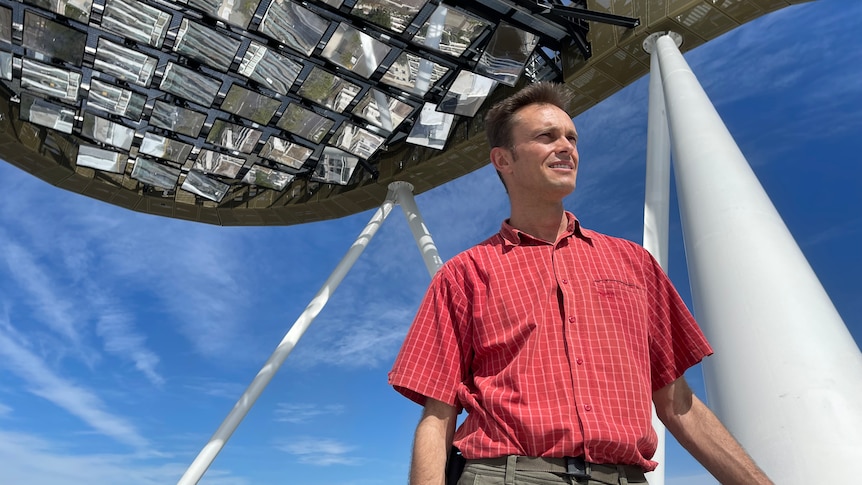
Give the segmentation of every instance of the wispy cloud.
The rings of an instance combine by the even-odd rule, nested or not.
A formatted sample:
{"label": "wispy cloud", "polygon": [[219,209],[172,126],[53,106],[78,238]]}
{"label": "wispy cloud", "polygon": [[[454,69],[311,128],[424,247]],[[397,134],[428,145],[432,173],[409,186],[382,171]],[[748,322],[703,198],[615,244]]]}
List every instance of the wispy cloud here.
{"label": "wispy cloud", "polygon": [[308,403],[279,403],[275,411],[275,417],[276,421],[294,424],[306,424],[311,422],[320,417],[324,417],[342,414],[345,409],[343,405],[326,405],[322,406]]}
{"label": "wispy cloud", "polygon": [[862,231],[862,217],[852,219],[833,226],[826,230],[811,234],[805,234],[801,241],[801,245],[806,248],[827,242],[839,238],[857,237]]}
{"label": "wispy cloud", "polygon": [[5,418],[11,415],[13,411],[13,408],[9,406],[2,403],[0,403],[0,418]]}
{"label": "wispy cloud", "polygon": [[[79,485],[83,483],[90,485],[161,485],[175,482],[183,473],[187,464],[179,463],[153,463],[145,456],[133,453],[125,454],[88,454],[79,450],[75,444],[49,441],[37,435],[0,430],[0,475],[0,483],[12,485]],[[218,469],[212,469],[207,472],[206,483],[216,485],[249,485],[250,481]]]}
{"label": "wispy cloud", "polygon": [[164,382],[164,378],[155,370],[160,359],[156,354],[148,349],[145,344],[146,338],[135,330],[133,324],[134,317],[128,313],[118,308],[110,308],[103,301],[96,305],[99,309],[99,315],[96,324],[96,332],[103,339],[105,350],[121,358],[131,360],[139,371],[154,385],[161,386]]}
{"label": "wispy cloud", "polygon": [[[157,220],[121,228],[116,238],[105,244],[104,261],[107,270],[112,272],[114,278],[123,280],[127,287],[144,289],[154,305],[169,313],[179,325],[177,329],[201,355],[211,358],[236,358],[237,354],[229,351],[244,341],[243,330],[243,310],[248,304],[246,285],[247,271],[238,266],[240,259],[236,257],[243,247],[243,238],[237,232],[176,221]],[[130,254],[127,248],[141,246],[140,240],[151,240],[151,249]]]}
{"label": "wispy cloud", "polygon": [[356,448],[339,441],[325,438],[301,437],[296,439],[276,444],[276,449],[295,456],[300,463],[319,466],[342,465],[359,465],[359,459],[351,454]]}
{"label": "wispy cloud", "polygon": [[186,388],[191,390],[200,395],[234,400],[238,399],[246,388],[247,385],[234,382],[222,382],[209,379],[200,379],[195,382],[185,385]]}
{"label": "wispy cloud", "polygon": [[[11,238],[11,234],[0,231],[0,240],[5,240],[6,251],[2,256],[5,260],[9,277],[18,282],[19,290],[23,292],[21,301],[25,302],[35,316],[63,340],[55,346],[56,355],[62,355],[71,346],[73,354],[91,367],[101,356],[92,350],[82,335],[86,335],[95,319],[95,332],[103,339],[105,350],[123,360],[128,360],[155,385],[161,385],[165,380],[155,371],[160,358],[145,345],[146,340],[134,327],[134,317],[119,304],[115,304],[112,288],[116,286],[109,274],[94,267],[92,258],[67,254],[58,267],[54,252],[40,253],[39,245],[30,250]],[[25,236],[20,236],[22,243]]]}
{"label": "wispy cloud", "polygon": [[343,295],[331,308],[327,308],[309,332],[308,337],[297,348],[290,361],[294,366],[309,367],[317,365],[330,365],[353,368],[374,368],[391,361],[398,349],[412,320],[418,301],[413,305],[372,298],[355,288],[348,291],[351,295]]}
{"label": "wispy cloud", "polygon": [[[32,301],[38,298],[40,317],[66,335],[80,336],[82,320],[69,317],[87,310],[87,305],[77,306],[77,300],[90,301],[90,296],[84,289],[107,295],[104,300],[114,300],[121,294],[136,301],[147,301],[153,310],[168,314],[167,320],[177,321],[176,329],[200,355],[222,361],[247,358],[246,353],[229,351],[250,339],[243,336],[245,308],[249,305],[247,290],[255,277],[240,264],[253,236],[248,228],[223,228],[134,213],[77,195],[50,188],[40,181],[24,177],[21,186],[11,188],[7,204],[0,208],[0,213],[9,223],[5,229],[9,240],[17,245],[17,252],[0,257],[0,268],[6,258],[17,264],[13,272],[17,278],[28,278],[18,284],[33,292]],[[135,365],[146,374],[145,350],[142,346]],[[59,273],[66,283],[63,287],[53,279]],[[21,213],[38,214],[38,217],[22,218]],[[134,330],[130,319],[125,328],[130,332]],[[70,233],[76,234],[72,241],[65,236]]]}
{"label": "wispy cloud", "polygon": [[[711,49],[698,48],[686,55],[700,81],[712,99],[719,100],[718,109],[743,102],[759,103],[757,111],[793,110],[793,116],[786,117],[781,124],[774,126],[757,125],[753,132],[781,130],[789,137],[821,140],[842,133],[857,133],[862,121],[862,114],[852,108],[860,97],[857,87],[862,53],[860,49],[834,49],[836,45],[857,45],[853,29],[837,29],[833,27],[847,17],[862,14],[862,6],[857,2],[845,8],[823,11],[810,15],[799,13],[818,8],[811,5],[799,5],[780,10],[757,20],[758,27],[734,30],[711,42]],[[831,32],[827,35],[803,37],[795,35],[801,28],[811,32]],[[712,53],[718,44],[724,52],[735,52],[734,56],[716,56]],[[736,72],[733,82],[727,82],[727,72]],[[841,113],[842,124],[833,123],[837,113]],[[755,121],[764,117],[755,112],[752,117]],[[739,70],[740,65],[752,67]]]}
{"label": "wispy cloud", "polygon": [[4,231],[0,231],[0,241],[4,241],[4,249],[2,257],[8,269],[7,275],[16,281],[21,289],[27,292],[32,310],[46,326],[76,345],[80,345],[81,341],[80,330],[80,318],[77,318],[78,312],[72,302],[63,296],[64,291],[58,287],[45,269],[37,262],[37,258],[29,251],[19,244],[7,237]]}
{"label": "wispy cloud", "polygon": [[104,402],[93,392],[61,377],[49,368],[44,361],[30,349],[26,339],[14,329],[10,322],[3,319],[0,323],[0,364],[24,380],[30,392],[51,402],[78,418],[98,432],[140,450],[146,449],[150,444],[128,420],[107,410]]}

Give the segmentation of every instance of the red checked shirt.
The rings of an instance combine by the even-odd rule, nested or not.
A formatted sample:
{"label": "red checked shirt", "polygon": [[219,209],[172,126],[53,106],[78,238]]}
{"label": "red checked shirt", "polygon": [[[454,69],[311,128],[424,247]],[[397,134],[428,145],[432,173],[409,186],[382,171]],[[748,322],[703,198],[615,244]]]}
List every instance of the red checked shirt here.
{"label": "red checked shirt", "polygon": [[574,216],[568,213],[568,231],[554,244],[534,238],[503,223],[500,233],[449,260],[435,275],[388,379],[398,392],[423,405],[427,396],[466,410],[467,417],[455,434],[455,444],[468,459],[517,455],[550,457],[581,456],[592,463],[633,464],[651,471],[658,464],[650,460],[658,444],[651,423],[651,394],[674,380],[712,351],[689,311],[655,260],[639,245],[581,228]]}

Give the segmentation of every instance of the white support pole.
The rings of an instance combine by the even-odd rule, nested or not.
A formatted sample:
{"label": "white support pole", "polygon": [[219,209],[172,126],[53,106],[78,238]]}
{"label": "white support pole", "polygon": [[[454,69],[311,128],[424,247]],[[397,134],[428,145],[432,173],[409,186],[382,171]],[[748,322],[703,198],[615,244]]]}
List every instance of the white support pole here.
{"label": "white support pole", "polygon": [[390,183],[389,190],[395,192],[397,203],[401,206],[417,244],[429,273],[432,277],[443,264],[429,231],[425,225],[417,205],[413,196],[413,186],[406,182],[399,181]]}
{"label": "white support pole", "polygon": [[390,187],[387,197],[326,281],[296,321],[237,402],[223,422],[179,480],[177,485],[192,485],[198,482],[241,422],[310,325],[326,304],[332,294],[355,263],[390,212],[395,204],[396,195]]}
{"label": "white support pole", "polygon": [[[651,64],[649,88],[649,100],[646,167],[643,245],[659,263],[663,270],[668,271],[668,244],[670,200],[671,148],[660,67],[657,56],[651,56]],[[652,55],[657,37],[654,33],[644,41],[644,49]]]}
{"label": "white support pole", "polygon": [[[644,227],[643,246],[657,261],[663,270],[667,271],[668,259],[668,239],[669,225],[671,149],[660,69],[657,56],[651,56],[651,64],[649,88],[649,99],[644,214]],[[653,410],[652,423],[658,437],[658,445],[652,459],[659,463],[658,467],[646,475],[650,485],[665,485],[666,429]],[[644,49],[651,54],[654,50],[656,37],[654,33],[644,41]]]}
{"label": "white support pole", "polygon": [[670,36],[663,36],[656,42],[674,152],[675,169],[688,265],[696,314],[717,354],[705,361],[704,368],[710,406],[777,484],[839,483],[847,480],[847,468],[862,458],[862,355],[827,294]]}

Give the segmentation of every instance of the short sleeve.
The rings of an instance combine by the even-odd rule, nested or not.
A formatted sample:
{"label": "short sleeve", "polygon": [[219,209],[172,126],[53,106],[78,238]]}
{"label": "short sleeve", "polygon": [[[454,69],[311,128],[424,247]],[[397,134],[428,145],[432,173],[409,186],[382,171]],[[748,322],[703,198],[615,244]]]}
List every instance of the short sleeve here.
{"label": "short sleeve", "polygon": [[645,279],[649,287],[650,309],[650,358],[652,387],[653,391],[659,390],[683,375],[687,369],[698,363],[705,357],[714,353],[697,323],[667,276],[655,260],[648,252],[644,251],[645,263]]}
{"label": "short sleeve", "polygon": [[463,289],[463,278],[456,277],[451,264],[446,264],[436,273],[423,300],[392,368],[388,375],[389,382],[397,391],[422,406],[428,397],[458,407],[457,394],[469,365],[465,360],[464,343],[465,328],[469,323],[469,304]]}

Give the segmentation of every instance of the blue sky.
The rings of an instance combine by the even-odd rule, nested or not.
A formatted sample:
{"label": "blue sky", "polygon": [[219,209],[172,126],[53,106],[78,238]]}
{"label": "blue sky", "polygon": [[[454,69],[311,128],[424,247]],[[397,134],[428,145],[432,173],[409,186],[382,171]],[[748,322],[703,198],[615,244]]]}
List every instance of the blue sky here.
{"label": "blue sky", "polygon": [[[175,483],[371,216],[371,211],[338,220],[284,228],[223,228],[142,215],[57,189],[6,164],[0,164],[0,381],[0,483],[7,485],[142,485]],[[861,3],[842,0],[820,0],[767,15],[685,55],[856,339],[862,343],[862,257],[862,78]],[[201,482],[207,484],[377,485],[405,482],[412,434],[421,410],[386,386],[386,375],[429,279],[400,209],[395,210]],[[575,119],[580,133],[581,162],[578,189],[566,202],[587,227],[634,240],[641,240],[646,120],[647,77]],[[504,192],[492,169],[487,167],[416,198],[444,260],[494,232],[509,210]],[[716,483],[673,442],[668,449],[668,485]],[[670,274],[687,301],[689,294],[678,217],[672,207]],[[697,368],[687,374],[696,390],[702,393],[702,379]]]}

